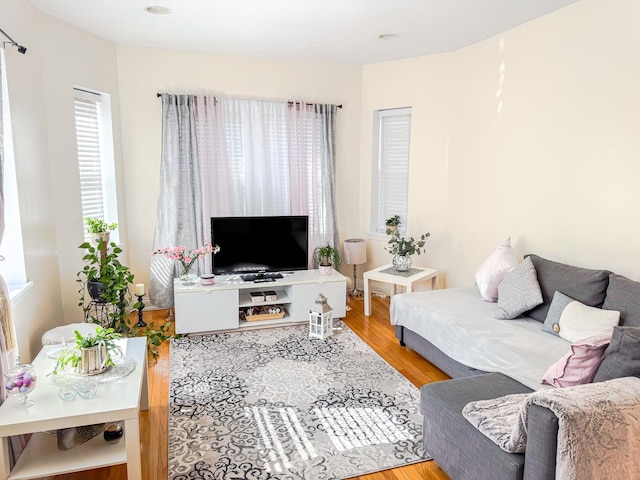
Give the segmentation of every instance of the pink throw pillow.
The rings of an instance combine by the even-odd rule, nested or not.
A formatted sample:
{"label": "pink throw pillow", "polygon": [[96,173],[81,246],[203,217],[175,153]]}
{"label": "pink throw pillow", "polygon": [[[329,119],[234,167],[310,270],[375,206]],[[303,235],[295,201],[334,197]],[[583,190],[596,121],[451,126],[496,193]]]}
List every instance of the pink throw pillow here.
{"label": "pink throw pillow", "polygon": [[555,363],[551,365],[543,377],[541,383],[551,385],[560,388],[576,385],[591,383],[599,366],[602,361],[605,351],[611,339],[612,332],[604,334],[600,334],[572,343],[569,352]]}
{"label": "pink throw pillow", "polygon": [[503,243],[499,245],[485,261],[480,266],[475,275],[475,281],[482,297],[482,300],[486,302],[496,302],[498,298],[498,287],[506,275],[519,264],[511,245],[509,236]]}

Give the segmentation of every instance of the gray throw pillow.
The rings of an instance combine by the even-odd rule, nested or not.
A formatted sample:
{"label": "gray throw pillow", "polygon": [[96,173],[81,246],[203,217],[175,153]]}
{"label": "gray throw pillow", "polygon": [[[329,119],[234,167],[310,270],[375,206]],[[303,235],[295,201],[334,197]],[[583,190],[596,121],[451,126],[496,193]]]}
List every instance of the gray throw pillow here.
{"label": "gray throw pillow", "polygon": [[510,271],[504,278],[498,287],[498,298],[495,318],[500,319],[514,319],[524,312],[529,310],[542,303],[542,294],[538,283],[535,269],[530,258],[525,258],[522,262]]}
{"label": "gray throw pillow", "polygon": [[594,382],[606,381],[611,379],[632,376],[640,377],[640,327],[616,326],[613,330],[613,334],[609,346],[604,353],[604,358],[598,369],[594,378]]}
{"label": "gray throw pillow", "polygon": [[526,314],[537,321],[544,322],[555,291],[560,291],[583,304],[594,307],[602,307],[608,284],[610,271],[588,269],[555,262],[532,254],[527,256],[531,259],[536,271],[544,302]]}
{"label": "gray throw pillow", "polygon": [[559,325],[560,319],[563,312],[567,305],[568,305],[575,300],[560,292],[555,292],[542,328],[543,331],[559,336],[559,327],[554,327],[554,325]]}
{"label": "gray throw pillow", "polygon": [[609,282],[604,303],[602,308],[608,310],[615,310],[620,311],[620,325],[640,327],[640,282],[630,280],[620,275],[612,274],[609,277]]}

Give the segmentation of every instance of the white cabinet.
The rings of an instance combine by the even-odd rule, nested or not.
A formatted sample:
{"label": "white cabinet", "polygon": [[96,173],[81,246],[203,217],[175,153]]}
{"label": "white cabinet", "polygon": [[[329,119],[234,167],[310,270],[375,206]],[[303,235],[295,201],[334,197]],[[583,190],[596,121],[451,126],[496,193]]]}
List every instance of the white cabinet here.
{"label": "white cabinet", "polygon": [[176,319],[175,326],[176,333],[181,334],[193,332],[221,330],[238,328],[238,314],[239,306],[237,291],[229,290],[223,290],[215,291],[209,288],[208,290],[189,290],[176,293],[174,297],[175,315]]}
{"label": "white cabinet", "polygon": [[333,318],[340,318],[345,316],[346,312],[346,279],[345,283],[339,282],[328,282],[312,284],[302,284],[294,286],[296,300],[292,307],[292,313],[293,317],[302,321],[308,321],[309,315],[309,309],[313,306],[318,294],[322,293],[327,299],[327,303],[333,308]]}
{"label": "white cabinet", "polygon": [[[318,270],[306,270],[289,273],[274,281],[262,283],[244,282],[239,275],[218,275],[214,285],[206,286],[198,284],[191,286],[183,286],[177,278],[174,282],[175,330],[179,334],[248,328],[269,325],[276,325],[307,322],[309,310],[320,292],[326,296],[329,304],[333,309],[333,318],[343,318],[346,313],[346,278],[337,271],[328,276],[320,275]],[[264,306],[276,305],[284,308],[287,313],[284,318],[268,320],[246,321],[240,319],[240,308]],[[277,300],[253,302],[250,293],[265,291],[276,291]]]}

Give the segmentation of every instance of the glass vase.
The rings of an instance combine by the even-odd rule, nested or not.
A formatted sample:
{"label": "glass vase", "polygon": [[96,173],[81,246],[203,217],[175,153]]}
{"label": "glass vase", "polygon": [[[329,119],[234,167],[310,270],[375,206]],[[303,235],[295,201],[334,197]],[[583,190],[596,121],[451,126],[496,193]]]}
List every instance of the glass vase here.
{"label": "glass vase", "polygon": [[191,267],[193,266],[185,266],[179,278],[183,286],[191,286],[195,285],[197,280],[197,276],[193,275],[191,272]]}
{"label": "glass vase", "polygon": [[392,263],[395,270],[402,272],[408,271],[412,264],[412,260],[410,256],[406,255],[395,254],[392,260]]}

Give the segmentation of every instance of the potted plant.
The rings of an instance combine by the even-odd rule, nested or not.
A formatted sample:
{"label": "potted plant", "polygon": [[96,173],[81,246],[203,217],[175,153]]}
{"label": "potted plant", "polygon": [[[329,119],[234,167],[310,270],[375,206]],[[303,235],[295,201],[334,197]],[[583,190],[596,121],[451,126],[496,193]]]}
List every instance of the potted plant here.
{"label": "potted plant", "polygon": [[85,316],[90,314],[90,306],[85,304],[85,290],[89,293],[95,302],[117,306],[116,311],[109,313],[116,325],[110,325],[119,330],[118,326],[119,321],[124,321],[125,313],[125,307],[132,301],[129,286],[133,283],[134,277],[129,268],[120,262],[118,256],[123,250],[112,242],[109,249],[103,251],[99,250],[100,245],[94,245],[89,242],[84,242],[78,247],[85,250],[83,260],[86,264],[78,274],[76,280],[79,284],[80,300],[79,304],[83,309]]}
{"label": "potted plant", "polygon": [[397,232],[398,227],[401,222],[400,219],[399,215],[394,215],[386,220],[385,222],[386,228],[386,233],[389,235],[395,235]]}
{"label": "potted plant", "polygon": [[[86,250],[83,260],[87,263],[77,275],[77,281],[80,286],[79,291],[80,297],[78,306],[82,307],[85,318],[99,325],[105,326],[126,337],[137,336],[147,336],[149,353],[155,358],[158,354],[157,347],[168,338],[172,338],[171,329],[171,321],[153,328],[147,325],[139,325],[128,321],[131,310],[139,308],[140,304],[136,302],[132,305],[132,297],[129,286],[134,282],[134,276],[128,267],[120,262],[118,255],[123,251],[115,243],[111,244],[104,257],[100,253],[98,245],[94,246],[89,242],[85,242],[78,247]],[[107,312],[107,318],[96,318],[94,306],[86,302],[85,291],[89,293],[94,302],[106,306],[102,311]]]}
{"label": "potted plant", "polygon": [[319,273],[322,275],[330,275],[334,268],[339,270],[341,263],[341,257],[339,251],[327,243],[326,245],[316,247],[313,252],[313,258],[314,266],[319,269]]}
{"label": "potted plant", "polygon": [[84,217],[87,232],[91,237],[92,241],[98,245],[98,249],[106,254],[106,251],[109,243],[110,233],[118,227],[118,223],[108,223],[100,218]]}
{"label": "potted plant", "polygon": [[397,232],[393,234],[388,242],[389,246],[385,248],[389,252],[394,255],[392,262],[395,269],[399,271],[407,271],[411,266],[412,260],[411,255],[416,254],[420,255],[423,248],[430,233],[422,234],[417,240],[413,237],[406,238],[400,236]]}
{"label": "potted plant", "polygon": [[54,368],[54,375],[64,370],[65,368],[70,367],[75,369],[76,373],[86,375],[94,375],[102,372],[114,364],[112,353],[121,351],[116,342],[123,336],[119,333],[115,332],[113,328],[104,328],[97,325],[95,334],[82,335],[78,330],[75,330],[75,344],[67,348],[62,348],[56,360],[56,364]]}

